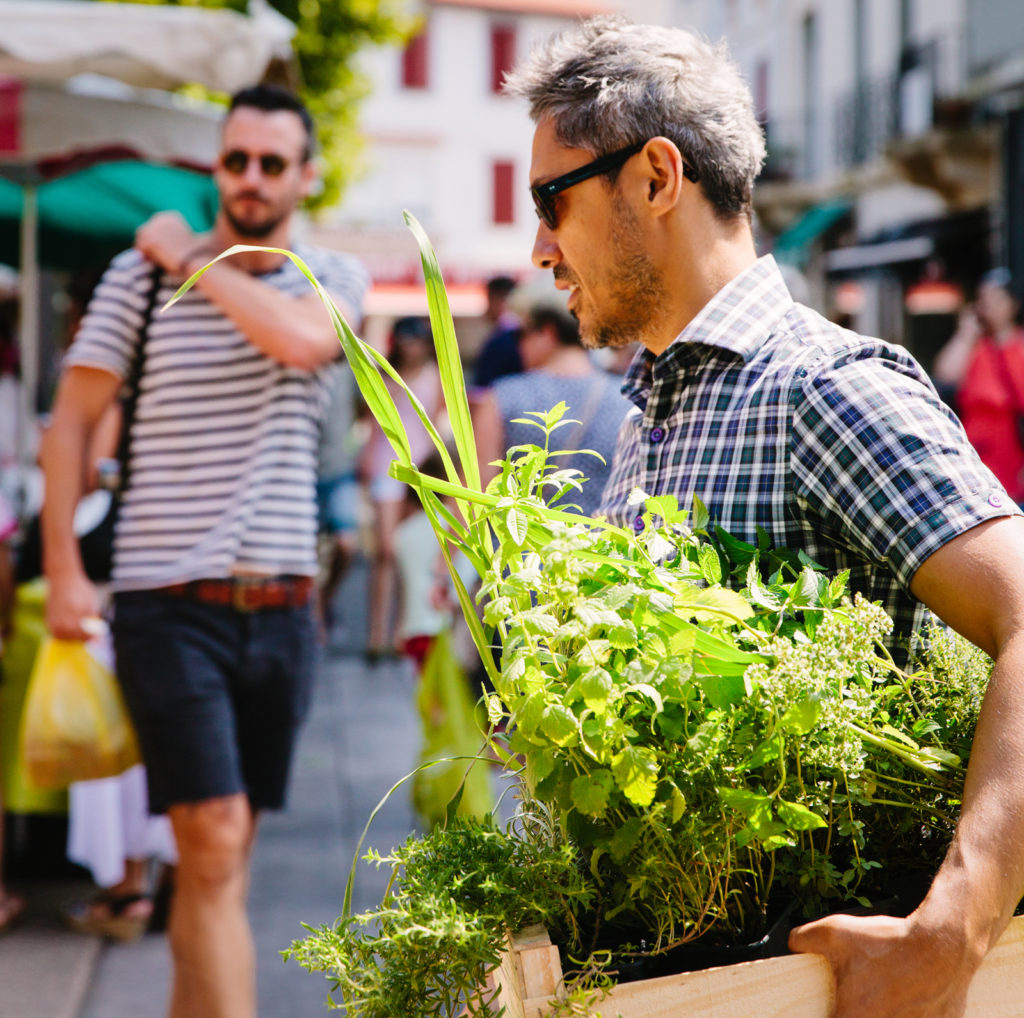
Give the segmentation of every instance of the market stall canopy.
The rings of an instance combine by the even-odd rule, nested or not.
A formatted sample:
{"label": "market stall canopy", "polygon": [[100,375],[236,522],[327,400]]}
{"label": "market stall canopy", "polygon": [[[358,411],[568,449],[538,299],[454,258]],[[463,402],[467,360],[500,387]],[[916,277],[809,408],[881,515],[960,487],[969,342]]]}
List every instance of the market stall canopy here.
{"label": "market stall canopy", "polygon": [[249,16],[232,10],[125,3],[102,3],[79,0],[0,0],[0,73],[26,81],[59,83],[84,72],[100,74],[140,87],[169,89],[195,82],[217,91],[232,92],[258,80],[273,58],[288,60],[294,25],[263,2],[251,0]]}
{"label": "market stall canopy", "polygon": [[40,178],[48,179],[60,172],[61,164],[78,164],[86,153],[117,148],[147,161],[170,162],[208,169],[215,158],[224,108],[215,104],[151,89],[138,89],[101,76],[82,75],[63,86],[21,82],[14,79],[0,80],[0,175],[11,176],[11,164],[36,168]]}
{"label": "market stall canopy", "polygon": [[[56,270],[103,264],[118,251],[131,245],[135,230],[154,213],[171,208],[180,211],[194,231],[209,230],[217,209],[217,193],[209,175],[180,167],[125,160],[95,164],[38,185],[36,190],[38,251],[39,264]],[[0,178],[0,263],[20,265],[20,243],[19,224],[23,215],[24,193],[20,186]]]}

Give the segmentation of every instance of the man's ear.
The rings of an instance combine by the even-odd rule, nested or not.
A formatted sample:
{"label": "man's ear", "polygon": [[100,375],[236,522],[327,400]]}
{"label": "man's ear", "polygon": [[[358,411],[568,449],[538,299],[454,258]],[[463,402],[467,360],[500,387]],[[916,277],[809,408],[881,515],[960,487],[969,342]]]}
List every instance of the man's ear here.
{"label": "man's ear", "polygon": [[307,198],[313,193],[318,176],[316,162],[314,158],[310,158],[303,164],[301,174],[301,194],[303,198]]}
{"label": "man's ear", "polygon": [[664,137],[659,136],[649,140],[641,153],[641,166],[646,178],[646,201],[653,212],[658,215],[664,215],[671,211],[679,202],[682,190],[687,181],[683,173],[683,158],[677,146],[670,140]]}

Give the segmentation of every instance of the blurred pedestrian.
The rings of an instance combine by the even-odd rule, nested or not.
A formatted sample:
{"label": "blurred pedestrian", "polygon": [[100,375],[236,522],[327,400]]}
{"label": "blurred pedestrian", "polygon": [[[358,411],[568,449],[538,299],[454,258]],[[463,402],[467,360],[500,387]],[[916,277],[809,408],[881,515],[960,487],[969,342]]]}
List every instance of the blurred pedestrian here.
{"label": "blurred pedestrian", "polygon": [[1024,504],[1024,330],[1019,323],[1021,297],[1008,270],[996,267],[980,280],[974,305],[962,311],[956,332],[937,356],[933,371],[937,386],[952,390],[955,406],[969,439],[983,460],[1018,504]]}
{"label": "blurred pedestrian", "polygon": [[[223,124],[215,177],[221,203],[211,232],[197,236],[177,213],[161,213],[139,228],[134,248],[116,257],[102,278],[67,356],[42,457],[46,478],[43,530],[44,567],[50,584],[46,624],[57,638],[86,639],[82,621],[99,613],[97,591],[84,574],[72,528],[90,433],[127,378],[139,375],[114,551],[113,626],[117,672],[138,732],[146,766],[150,811],[169,815],[180,857],[169,926],[173,968],[169,1018],[251,1018],[256,1014],[253,940],[245,911],[249,860],[260,810],[282,808],[295,736],[309,706],[315,657],[316,451],[325,366],[338,356],[338,342],[328,316],[302,273],[282,254],[251,250],[213,265],[178,304],[144,324],[147,303],[159,309],[184,279],[235,243],[291,247],[293,213],[315,184],[312,124],[307,110],[285,90],[258,85],[234,96]],[[357,319],[368,277],[361,266],[348,256],[293,244],[351,321]]]}
{"label": "blurred pedestrian", "polygon": [[[0,668],[2,668],[2,654],[4,642],[10,636],[15,593],[13,562],[10,545],[10,541],[17,529],[17,519],[2,493],[0,493]],[[7,930],[22,914],[27,906],[24,898],[12,892],[4,883],[4,837],[4,821],[3,801],[0,797],[0,932]]]}
{"label": "blurred pedestrian", "polygon": [[490,279],[486,286],[487,304],[484,316],[493,325],[475,359],[472,380],[473,387],[480,388],[488,387],[498,378],[523,371],[523,367],[518,348],[520,317],[508,306],[517,282],[509,276],[500,275]]}
{"label": "blurred pedestrian", "polygon": [[335,600],[338,589],[346,574],[358,549],[360,493],[357,472],[359,441],[356,435],[356,390],[353,376],[345,362],[330,368],[331,387],[330,398],[322,426],[318,452],[317,497],[320,533],[326,547],[322,562],[319,602],[323,638],[328,638],[332,628],[337,621]]}
{"label": "blurred pedestrian", "polygon": [[[366,657],[370,663],[397,654],[394,620],[396,587],[395,532],[402,517],[407,485],[388,476],[388,471],[394,456],[390,443],[379,426],[375,425],[364,451],[362,473],[367,482],[373,506],[374,548],[370,579],[369,620]],[[439,423],[443,406],[443,394],[428,320],[420,317],[406,317],[395,321],[390,338],[390,361],[435,424]],[[434,450],[432,442],[408,398],[396,383],[386,376],[385,383],[395,402],[411,447],[412,461],[421,465]]]}
{"label": "blurred pedestrian", "polygon": [[505,457],[507,448],[523,444],[544,444],[539,428],[516,421],[528,412],[547,412],[563,400],[568,406],[567,417],[578,423],[554,431],[549,448],[554,452],[569,450],[587,450],[598,453],[600,457],[584,453],[552,457],[552,464],[579,469],[586,480],[581,489],[569,491],[559,503],[577,505],[587,515],[596,513],[608,475],[619,427],[631,405],[619,391],[621,380],[597,367],[581,343],[578,324],[568,311],[553,304],[537,304],[528,312],[518,342],[524,372],[499,378],[477,401],[474,407],[474,425],[485,483],[497,472],[492,463]]}

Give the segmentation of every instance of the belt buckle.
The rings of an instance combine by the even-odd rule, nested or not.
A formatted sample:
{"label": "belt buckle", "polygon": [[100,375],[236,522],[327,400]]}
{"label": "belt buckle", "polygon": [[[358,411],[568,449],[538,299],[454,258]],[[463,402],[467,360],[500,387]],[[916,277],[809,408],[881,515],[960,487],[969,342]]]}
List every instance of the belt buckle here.
{"label": "belt buckle", "polygon": [[258,595],[262,588],[261,581],[252,579],[235,577],[233,581],[232,598],[232,608],[241,613],[252,613],[258,611],[262,606],[262,599],[249,597],[254,592]]}

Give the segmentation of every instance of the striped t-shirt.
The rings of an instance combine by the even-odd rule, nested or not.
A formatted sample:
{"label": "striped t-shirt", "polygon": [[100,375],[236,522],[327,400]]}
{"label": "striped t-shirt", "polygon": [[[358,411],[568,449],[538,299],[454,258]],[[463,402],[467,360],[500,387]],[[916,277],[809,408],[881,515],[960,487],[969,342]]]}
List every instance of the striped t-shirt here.
{"label": "striped t-shirt", "polygon": [[[239,571],[275,575],[314,575],[317,522],[315,495],[318,432],[325,401],[324,374],[283,365],[249,343],[230,320],[195,287],[168,311],[160,311],[182,280],[166,275],[161,281],[144,351],[144,365],[129,448],[129,479],[116,529],[112,585],[115,590],[151,589],[200,578],[222,578]],[[130,371],[151,281],[151,266],[134,248],[116,256],[97,287],[64,365],[104,369],[124,379]],[[361,264],[350,256],[296,244],[295,250],[327,290],[358,313],[369,279]],[[311,285],[289,259],[260,279],[295,297],[311,293]]]}

